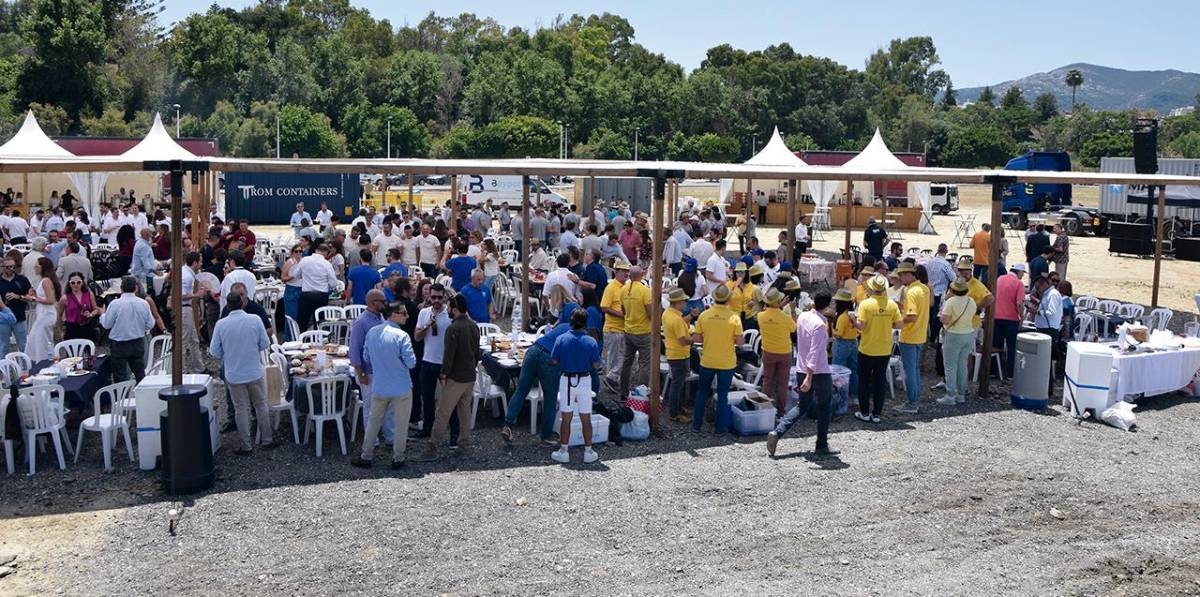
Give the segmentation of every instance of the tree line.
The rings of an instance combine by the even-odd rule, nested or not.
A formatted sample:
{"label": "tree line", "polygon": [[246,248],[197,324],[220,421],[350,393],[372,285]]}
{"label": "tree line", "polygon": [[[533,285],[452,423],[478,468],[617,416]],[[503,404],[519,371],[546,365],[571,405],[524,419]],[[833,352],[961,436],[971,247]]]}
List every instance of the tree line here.
{"label": "tree line", "polygon": [[[26,109],[32,109],[50,135],[141,136],[157,111],[170,123],[179,104],[181,135],[217,138],[224,154],[251,157],[275,155],[277,130],[280,154],[307,157],[385,157],[390,142],[391,156],[476,157],[557,157],[562,129],[572,158],[629,159],[636,139],[639,158],[714,161],[745,160],[777,125],[793,149],[861,150],[878,126],[894,151],[928,152],[932,163],[957,167],[995,166],[1028,148],[1066,149],[1084,166],[1095,167],[1103,155],[1132,155],[1131,112],[1094,111],[1081,104],[1065,115],[1049,93],[1030,101],[1015,87],[998,98],[989,89],[971,106],[960,106],[931,37],[896,39],[871,54],[860,71],[825,58],[797,53],[787,42],[750,52],[724,44],[710,49],[701,65],[691,72],[636,43],[634,27],[614,14],[561,16],[549,25],[531,31],[467,13],[454,16],[429,15],[415,25],[396,26],[342,0],[264,0],[240,10],[215,6],[170,25],[160,21],[163,0],[21,0],[0,3],[0,132],[13,133]],[[1200,158],[1200,114],[1166,119],[1160,137],[1164,153]]]}

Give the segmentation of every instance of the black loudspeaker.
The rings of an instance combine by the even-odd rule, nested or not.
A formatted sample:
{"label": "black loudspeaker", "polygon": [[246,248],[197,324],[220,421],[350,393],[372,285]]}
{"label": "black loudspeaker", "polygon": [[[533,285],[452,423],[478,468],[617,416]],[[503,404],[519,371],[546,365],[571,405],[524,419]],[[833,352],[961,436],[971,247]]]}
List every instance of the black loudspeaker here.
{"label": "black loudspeaker", "polygon": [[1150,225],[1119,222],[1110,222],[1109,233],[1109,253],[1144,256],[1153,255],[1154,247],[1152,240],[1152,229]]}
{"label": "black loudspeaker", "polygon": [[1200,261],[1200,238],[1186,238],[1176,237],[1173,244],[1174,252],[1176,259],[1191,261]]}
{"label": "black loudspeaker", "polygon": [[1133,132],[1135,169],[1137,174],[1154,174],[1158,173],[1157,148],[1157,120],[1149,119],[1139,119],[1135,124]]}

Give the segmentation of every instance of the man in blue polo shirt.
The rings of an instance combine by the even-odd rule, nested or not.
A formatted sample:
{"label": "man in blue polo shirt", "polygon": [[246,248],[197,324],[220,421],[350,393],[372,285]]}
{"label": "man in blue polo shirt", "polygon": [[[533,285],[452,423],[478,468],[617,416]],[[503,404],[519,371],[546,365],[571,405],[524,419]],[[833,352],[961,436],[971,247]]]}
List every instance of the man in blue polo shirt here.
{"label": "man in blue polo shirt", "polygon": [[459,291],[466,299],[468,316],[477,323],[490,323],[495,318],[492,307],[493,299],[491,291],[483,285],[484,276],[482,270],[476,269],[471,275],[471,283]]}
{"label": "man in blue polo shirt", "polygon": [[592,399],[598,387],[594,375],[601,367],[599,344],[586,332],[587,312],[578,308],[570,316],[570,331],[557,338],[551,353],[551,364],[559,366],[561,374],[558,391],[561,420],[559,449],[550,455],[555,462],[568,463],[570,459],[568,448],[571,431],[571,419],[574,414],[579,414],[584,446],[583,461],[588,464],[597,462],[598,456],[592,448],[592,428],[591,423]]}
{"label": "man in blue polo shirt", "polygon": [[455,242],[455,248],[456,256],[446,261],[444,268],[452,276],[451,287],[455,292],[461,292],[462,289],[469,284],[471,278],[471,274],[478,266],[477,262],[474,258],[467,255],[468,246],[465,242],[459,240]]}
{"label": "man in blue polo shirt", "polygon": [[582,281],[589,282],[595,286],[595,292],[597,297],[602,297],[606,286],[608,282],[607,272],[601,263],[601,251],[594,249],[592,250],[583,252],[585,266],[581,278]]}
{"label": "man in blue polo shirt", "polygon": [[371,265],[370,250],[362,249],[359,254],[362,260],[361,264],[350,269],[346,274],[347,288],[352,304],[365,306],[367,293],[378,286],[382,279],[380,274],[375,267]]}
{"label": "man in blue polo shirt", "polygon": [[404,278],[409,277],[409,268],[402,262],[401,255],[401,251],[399,247],[394,247],[388,250],[387,255],[388,264],[384,269],[381,275],[383,279],[386,279],[394,273]]}
{"label": "man in blue polo shirt", "polygon": [[[516,423],[527,397],[536,381],[541,389],[543,414],[540,434],[545,447],[556,447],[560,445],[552,435],[557,412],[557,400],[560,371],[559,367],[551,362],[551,352],[557,339],[571,330],[570,323],[559,323],[538,340],[527,350],[522,363],[515,393],[509,401],[504,424],[501,434],[505,441],[512,441],[512,428]],[[565,321],[569,321],[570,315],[578,305],[573,303],[569,303],[563,306],[563,316]]]}

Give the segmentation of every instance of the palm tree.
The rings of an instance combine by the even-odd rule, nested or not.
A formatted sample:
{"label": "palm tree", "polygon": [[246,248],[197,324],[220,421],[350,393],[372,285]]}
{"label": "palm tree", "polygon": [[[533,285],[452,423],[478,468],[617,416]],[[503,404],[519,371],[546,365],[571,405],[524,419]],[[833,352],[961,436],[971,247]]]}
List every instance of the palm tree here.
{"label": "palm tree", "polygon": [[1067,86],[1071,88],[1072,95],[1071,100],[1072,112],[1074,112],[1076,101],[1076,91],[1084,82],[1084,75],[1079,69],[1071,69],[1066,74],[1064,80]]}

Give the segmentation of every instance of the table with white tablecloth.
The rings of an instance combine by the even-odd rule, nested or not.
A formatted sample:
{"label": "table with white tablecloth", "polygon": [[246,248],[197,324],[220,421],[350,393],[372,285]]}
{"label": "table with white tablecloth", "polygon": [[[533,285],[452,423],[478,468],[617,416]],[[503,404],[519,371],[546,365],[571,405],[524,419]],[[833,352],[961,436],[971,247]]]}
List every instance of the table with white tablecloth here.
{"label": "table with white tablecloth", "polygon": [[835,270],[835,262],[819,259],[807,259],[803,258],[796,262],[795,267],[796,271],[808,279],[810,283],[815,283],[820,280],[827,283],[833,278]]}
{"label": "table with white tablecloth", "polygon": [[1191,382],[1200,366],[1200,347],[1176,349],[1142,353],[1118,354],[1114,356],[1113,367],[1118,372],[1117,391],[1118,396],[1142,394],[1149,396],[1169,393],[1183,388]]}

